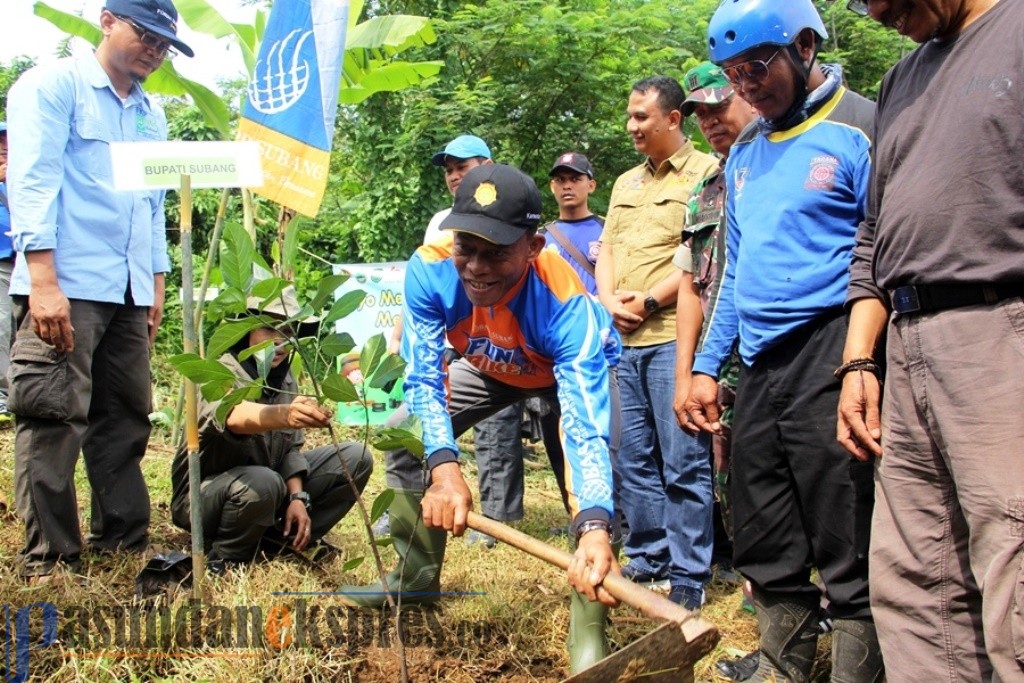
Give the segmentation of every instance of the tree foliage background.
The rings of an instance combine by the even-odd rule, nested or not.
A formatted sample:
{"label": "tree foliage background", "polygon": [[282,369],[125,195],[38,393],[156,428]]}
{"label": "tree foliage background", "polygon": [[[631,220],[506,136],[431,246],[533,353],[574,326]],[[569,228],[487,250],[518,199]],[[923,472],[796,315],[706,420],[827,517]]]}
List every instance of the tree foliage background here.
{"label": "tree foliage background", "polygon": [[[637,0],[489,0],[473,3],[438,0],[383,0],[373,6],[373,12],[421,14],[433,17],[438,40],[423,57],[445,61],[439,76],[418,89],[376,95],[360,107],[344,108],[339,120],[329,195],[307,240],[307,247],[336,261],[383,261],[407,258],[420,241],[430,215],[451,203],[440,169],[430,165],[430,156],[456,135],[471,132],[487,140],[497,161],[514,164],[535,177],[545,198],[545,220],[555,217],[557,209],[547,187],[547,172],[557,155],[570,149],[588,154],[597,172],[598,188],[590,204],[595,211],[604,213],[615,177],[641,161],[625,131],[625,106],[632,83],[657,72],[678,78],[706,56],[705,38],[708,22],[719,0],[666,3]],[[872,98],[884,73],[905,49],[899,36],[847,11],[844,3],[820,3],[819,7],[830,33],[821,59],[843,63],[850,87]],[[702,145],[697,128],[689,121],[686,129]]]}
{"label": "tree foliage background", "polygon": [[[413,49],[410,59],[444,61],[439,75],[405,91],[377,93],[358,105],[340,105],[328,193],[315,221],[298,221],[304,249],[327,262],[377,262],[406,259],[419,243],[430,215],[452,203],[440,170],[430,164],[431,155],[460,133],[474,133],[487,140],[497,161],[516,165],[535,177],[545,198],[545,220],[556,216],[556,207],[547,187],[547,172],[558,153],[577,150],[592,158],[599,185],[590,205],[603,214],[615,178],[641,160],[625,130],[625,105],[633,82],[657,73],[679,78],[706,55],[705,30],[719,0],[690,0],[684,4],[639,0],[379,0],[364,5],[364,17],[395,14],[431,16],[438,42]],[[870,97],[875,96],[882,75],[910,46],[894,33],[847,11],[844,2],[817,2],[831,37],[822,47],[822,61],[843,63],[850,87]],[[173,139],[215,139],[217,134],[184,99],[165,100]],[[220,197],[213,190],[197,195],[193,218],[197,254],[202,254]],[[268,206],[256,217],[262,243],[270,244],[276,227],[277,209]],[[28,66],[27,60],[0,66],[0,94]],[[237,102],[244,83],[221,83],[224,101]],[[169,193],[168,223],[172,230],[179,220],[175,193]],[[696,127],[688,120],[686,131],[704,146]],[[324,263],[311,261],[310,270],[326,270]],[[240,211],[234,198],[229,205],[229,215]]]}

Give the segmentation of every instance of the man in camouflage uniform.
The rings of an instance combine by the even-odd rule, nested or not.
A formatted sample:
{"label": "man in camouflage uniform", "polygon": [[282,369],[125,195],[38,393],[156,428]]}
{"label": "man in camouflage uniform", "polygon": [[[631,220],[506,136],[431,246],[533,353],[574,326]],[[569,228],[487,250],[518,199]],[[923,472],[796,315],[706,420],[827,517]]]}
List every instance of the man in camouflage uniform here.
{"label": "man in camouflage uniform", "polygon": [[[674,408],[681,427],[687,426],[687,417],[683,406],[687,396],[693,357],[698,340],[702,338],[718,297],[720,281],[717,275],[724,269],[726,252],[724,210],[726,194],[724,167],[731,146],[755,116],[755,111],[735,94],[719,68],[710,62],[703,62],[686,73],[684,80],[687,96],[681,109],[685,115],[693,114],[702,133],[721,158],[719,167],[697,185],[690,196],[681,243],[672,262],[684,272],[678,295],[676,328],[678,340]],[[734,353],[720,374],[720,400],[724,407],[722,435],[715,435],[712,451],[716,475],[715,540],[712,559],[720,578],[731,578],[731,544],[728,539],[729,521],[727,490],[733,398],[738,376],[738,359]]]}

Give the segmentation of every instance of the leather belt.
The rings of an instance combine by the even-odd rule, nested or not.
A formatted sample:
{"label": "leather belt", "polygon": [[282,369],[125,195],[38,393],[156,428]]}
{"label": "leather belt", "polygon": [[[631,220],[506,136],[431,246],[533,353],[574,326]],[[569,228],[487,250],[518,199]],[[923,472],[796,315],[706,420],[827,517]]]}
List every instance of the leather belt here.
{"label": "leather belt", "polygon": [[964,284],[960,285],[909,285],[896,288],[890,294],[893,310],[898,314],[925,313],[973,305],[987,304],[992,305],[1004,299],[1024,296],[1024,283],[1007,283],[1003,284],[981,285]]}

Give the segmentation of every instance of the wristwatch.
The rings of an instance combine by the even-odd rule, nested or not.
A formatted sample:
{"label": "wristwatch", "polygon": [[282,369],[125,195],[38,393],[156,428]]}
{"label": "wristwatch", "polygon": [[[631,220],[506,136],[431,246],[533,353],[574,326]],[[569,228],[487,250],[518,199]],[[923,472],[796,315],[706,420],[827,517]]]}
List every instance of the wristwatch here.
{"label": "wristwatch", "polygon": [[656,298],[649,294],[644,300],[644,306],[645,310],[649,313],[653,313],[659,310],[660,306]]}
{"label": "wristwatch", "polygon": [[609,523],[603,520],[597,519],[583,521],[576,530],[576,540],[578,544],[583,535],[591,531],[599,529],[611,534]]}
{"label": "wristwatch", "polygon": [[288,503],[298,500],[302,502],[307,510],[307,511],[311,509],[311,499],[308,493],[304,491],[298,491],[300,492],[293,493],[288,496]]}

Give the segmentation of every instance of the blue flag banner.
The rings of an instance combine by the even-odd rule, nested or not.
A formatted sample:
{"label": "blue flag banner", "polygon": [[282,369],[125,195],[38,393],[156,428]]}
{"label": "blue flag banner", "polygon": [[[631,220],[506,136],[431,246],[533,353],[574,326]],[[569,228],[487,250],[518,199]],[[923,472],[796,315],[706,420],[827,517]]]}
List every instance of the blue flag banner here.
{"label": "blue flag banner", "polygon": [[261,143],[265,183],[253,192],[313,218],[319,209],[327,181],[348,22],[348,0],[276,0],[272,8],[253,75],[248,87],[238,138]]}

